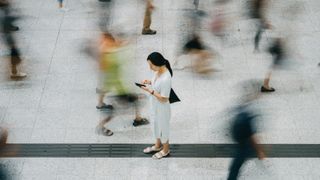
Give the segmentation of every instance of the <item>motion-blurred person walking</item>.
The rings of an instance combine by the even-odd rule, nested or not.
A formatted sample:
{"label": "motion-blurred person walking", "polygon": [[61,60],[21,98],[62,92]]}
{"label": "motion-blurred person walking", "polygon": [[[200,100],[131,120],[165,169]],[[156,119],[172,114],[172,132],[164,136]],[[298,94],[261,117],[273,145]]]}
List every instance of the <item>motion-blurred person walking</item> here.
{"label": "motion-blurred person walking", "polygon": [[[183,58],[180,57],[182,57],[179,53],[173,64],[173,68],[176,69],[183,69],[189,67],[191,68],[193,72],[200,74],[208,75],[214,71],[214,69],[212,66],[213,60],[215,56],[215,53],[211,52],[208,47],[205,46],[200,36],[200,32],[201,24],[203,17],[207,16],[207,13],[203,11],[196,10],[192,10],[186,14],[181,18],[186,18],[185,20],[190,23],[190,27],[187,32],[188,35],[185,38],[186,41],[181,44],[182,48],[182,52],[181,54],[186,54],[190,57],[191,61],[190,65],[184,66],[182,67],[179,65],[180,61],[184,61],[187,59]],[[182,34],[186,34],[184,31]]]}
{"label": "motion-blurred person walking", "polygon": [[113,115],[114,106],[110,104],[104,104],[104,98],[106,93],[115,92],[116,94],[116,101],[120,100],[121,101],[126,103],[127,102],[134,105],[136,116],[133,122],[133,126],[136,126],[149,124],[149,121],[146,119],[141,117],[139,111],[137,102],[139,97],[129,93],[122,80],[121,64],[119,56],[119,50],[122,44],[118,41],[109,33],[103,33],[101,43],[100,52],[101,50],[100,65],[100,69],[99,86],[97,89],[97,93],[99,93],[98,104],[95,108],[102,110],[109,110],[112,114],[102,121],[98,126],[99,132],[103,132],[103,134],[109,136],[113,134],[110,130],[104,128],[103,126],[112,119]]}
{"label": "motion-blurred person walking", "polygon": [[231,131],[232,136],[234,140],[238,145],[236,149],[235,157],[232,161],[229,171],[228,180],[234,180],[238,179],[238,176],[240,172],[241,168],[245,161],[254,156],[255,152],[260,160],[263,160],[265,157],[264,150],[258,143],[255,126],[257,120],[260,115],[254,111],[252,107],[254,102],[259,96],[258,92],[256,88],[257,88],[254,82],[248,81],[243,85],[243,89],[244,93],[242,99],[243,97],[243,102],[239,106],[234,109],[236,114],[233,119]]}
{"label": "motion-blurred person walking", "polygon": [[13,31],[16,31],[20,29],[18,27],[13,25],[13,23],[17,18],[18,17],[11,16],[10,13],[10,5],[9,1],[5,0],[0,0],[0,10],[3,12],[1,18],[0,16],[1,22],[1,29],[4,34],[4,39],[7,46],[10,50],[11,70],[11,78],[15,79],[16,78],[23,78],[27,76],[27,74],[22,72],[18,69],[19,64],[20,66],[22,59],[21,61],[20,53],[17,47],[16,41],[14,37]]}
{"label": "motion-blurred person walking", "polygon": [[199,36],[195,35],[194,35],[192,39],[185,44],[184,49],[185,52],[192,56],[195,56],[195,61],[190,64],[192,64],[191,67],[192,68],[194,72],[201,74],[208,74],[214,71],[214,70],[212,67],[212,61],[214,57],[213,53],[212,53],[204,46],[202,41],[201,41]]}

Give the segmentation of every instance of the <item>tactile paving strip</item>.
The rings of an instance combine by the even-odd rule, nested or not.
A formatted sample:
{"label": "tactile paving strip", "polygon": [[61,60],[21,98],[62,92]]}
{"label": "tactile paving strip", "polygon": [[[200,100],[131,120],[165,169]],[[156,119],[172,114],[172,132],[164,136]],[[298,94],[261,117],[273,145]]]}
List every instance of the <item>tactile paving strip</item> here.
{"label": "tactile paving strip", "polygon": [[[8,144],[1,152],[1,157],[69,157],[116,158],[140,158],[149,157],[151,156],[142,152],[145,147],[150,146],[150,144]],[[237,145],[233,144],[171,144],[170,146],[171,152],[170,157],[175,158],[232,158]],[[320,158],[320,144],[263,144],[268,158]]]}

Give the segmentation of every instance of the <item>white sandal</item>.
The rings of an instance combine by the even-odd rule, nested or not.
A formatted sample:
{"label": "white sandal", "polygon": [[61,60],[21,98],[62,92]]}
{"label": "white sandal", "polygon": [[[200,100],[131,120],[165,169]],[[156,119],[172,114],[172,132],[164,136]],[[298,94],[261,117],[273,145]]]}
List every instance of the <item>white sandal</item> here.
{"label": "white sandal", "polygon": [[167,157],[170,153],[170,151],[169,151],[166,153],[162,152],[164,151],[159,151],[159,152],[153,155],[152,158],[155,159],[160,159],[164,157]]}
{"label": "white sandal", "polygon": [[162,150],[162,145],[160,148],[156,148],[154,144],[152,147],[148,147],[143,150],[144,153],[149,154],[147,153],[157,152]]}

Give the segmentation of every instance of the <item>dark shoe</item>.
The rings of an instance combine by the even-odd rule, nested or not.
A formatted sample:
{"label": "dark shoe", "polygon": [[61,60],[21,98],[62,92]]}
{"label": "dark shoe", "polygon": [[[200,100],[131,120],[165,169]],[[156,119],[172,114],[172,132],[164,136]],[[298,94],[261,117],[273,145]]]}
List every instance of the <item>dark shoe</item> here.
{"label": "dark shoe", "polygon": [[273,88],[268,89],[263,86],[261,88],[261,92],[274,92],[276,90]]}
{"label": "dark shoe", "polygon": [[102,109],[107,109],[112,110],[115,108],[111,105],[102,104],[104,105],[100,106],[96,106],[97,109],[101,110]]}
{"label": "dark shoe", "polygon": [[149,124],[149,121],[145,118],[143,118],[140,120],[135,119],[133,122],[133,126],[136,126],[134,127],[138,126],[145,125]]}
{"label": "dark shoe", "polygon": [[142,31],[142,35],[155,35],[157,31],[153,30],[149,29],[151,30],[144,30]]}
{"label": "dark shoe", "polygon": [[18,31],[19,29],[19,27],[12,25],[10,27],[10,31]]}

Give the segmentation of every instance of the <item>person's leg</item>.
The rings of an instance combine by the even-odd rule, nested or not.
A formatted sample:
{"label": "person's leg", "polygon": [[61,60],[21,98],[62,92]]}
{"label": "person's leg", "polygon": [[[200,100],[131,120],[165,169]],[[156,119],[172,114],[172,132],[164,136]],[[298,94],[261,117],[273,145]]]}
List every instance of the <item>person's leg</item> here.
{"label": "person's leg", "polygon": [[160,148],[162,145],[160,138],[157,138],[156,141],[155,146],[156,148]]}
{"label": "person's leg", "polygon": [[264,82],[263,86],[268,89],[270,89],[269,83],[271,78],[271,71],[269,71],[266,76],[264,80]]}
{"label": "person's leg", "polygon": [[63,8],[63,0],[58,0],[59,6],[59,8]]}
{"label": "person's leg", "polygon": [[199,0],[194,0],[193,4],[195,5],[195,9],[198,10]]}
{"label": "person's leg", "polygon": [[149,124],[149,123],[148,119],[142,117],[139,110],[139,107],[135,107],[135,111],[136,115],[135,113],[136,116],[134,120],[133,121],[132,125],[134,126],[138,126],[145,125]]}
{"label": "person's leg", "polygon": [[151,23],[152,22],[151,18],[153,7],[151,0],[147,0],[147,2],[145,14],[143,24],[142,34],[147,34],[152,35],[156,34],[156,31],[150,29]]}
{"label": "person's leg", "polygon": [[103,119],[98,125],[98,127],[103,127],[112,119],[112,115],[108,116],[108,117]]}
{"label": "person's leg", "polygon": [[236,156],[232,161],[232,163],[229,170],[229,174],[227,180],[237,180],[240,170],[241,167],[245,161],[247,157],[246,158],[245,153],[240,152],[244,150],[239,149]]}
{"label": "person's leg", "polygon": [[13,75],[18,74],[17,65],[19,64],[15,63],[17,60],[15,60],[19,58],[17,57],[11,57],[11,74]]}
{"label": "person's leg", "polygon": [[141,121],[142,119],[140,111],[138,101],[137,103],[138,99],[134,104],[135,112],[135,118],[136,116],[135,121]]}
{"label": "person's leg", "polygon": [[[160,159],[164,157],[167,157],[170,153],[169,140],[165,140],[167,141],[162,141],[164,142],[166,142],[161,145],[163,146],[162,150],[152,156],[152,158],[156,159]],[[161,140],[159,139],[157,139],[157,142],[157,143],[161,143],[162,142],[158,142],[159,141]]]}
{"label": "person's leg", "polygon": [[254,40],[254,46],[255,50],[254,48],[255,51],[259,51],[259,45],[261,38],[261,36],[264,30],[263,22],[260,21],[262,20],[259,20],[257,33],[256,34]]}
{"label": "person's leg", "polygon": [[232,164],[230,168],[230,171],[228,176],[228,180],[237,180],[238,175],[241,167],[245,160],[244,158],[240,157],[236,157],[232,162]]}
{"label": "person's leg", "polygon": [[134,102],[135,114],[135,119],[133,121],[133,126],[137,126],[150,124],[149,123],[149,121],[145,118],[142,117],[140,111],[139,102],[138,104],[139,99],[138,99]]}
{"label": "person's leg", "polygon": [[166,155],[170,150],[169,141],[169,140],[165,142],[167,143],[163,143],[163,150],[162,150]]}
{"label": "person's leg", "polygon": [[266,76],[264,80],[263,86],[261,88],[261,92],[274,92],[275,90],[275,89],[269,86],[269,84],[271,77],[271,71],[269,71]]}
{"label": "person's leg", "polygon": [[111,115],[110,115],[106,118],[101,121],[98,125],[96,129],[97,133],[100,134],[107,136],[112,136],[113,134],[113,132],[105,127],[105,125],[109,122],[110,122],[113,117],[112,113]]}
{"label": "person's leg", "polygon": [[151,12],[150,3],[151,2],[147,1],[146,10],[144,15],[143,24],[143,29],[144,31],[149,30],[150,30],[151,22]]}
{"label": "person's leg", "polygon": [[150,8],[147,7],[144,18],[143,25],[143,31],[146,31],[150,30],[151,22],[151,12]]}
{"label": "person's leg", "polygon": [[5,38],[7,45],[10,49],[11,53],[10,51],[11,68],[11,78],[23,78],[27,76],[27,74],[20,72],[19,73],[18,66],[21,62],[20,54],[18,50],[15,45],[16,44],[12,34],[10,32],[6,32],[5,34]]}
{"label": "person's leg", "polygon": [[104,105],[104,102],[103,102],[105,94],[101,93],[100,93],[98,97],[98,105],[96,106],[100,107]]}
{"label": "person's leg", "polygon": [[0,127],[1,133],[2,133],[0,137],[0,148],[4,147],[6,145],[8,137],[8,130],[4,128]]}
{"label": "person's leg", "polygon": [[108,80],[110,79],[106,73],[105,72],[101,72],[100,71],[99,76],[98,88],[96,88],[96,92],[98,93],[98,103],[96,107],[98,109],[113,109],[112,105],[106,105],[104,102],[104,98],[107,92],[108,93],[113,86],[112,81]]}
{"label": "person's leg", "polygon": [[99,92],[98,101],[98,105],[95,107],[98,109],[106,109],[113,110],[113,106],[110,104],[108,104],[108,105],[104,103],[104,99],[105,95],[106,92],[102,92],[102,90],[98,90]]}
{"label": "person's leg", "polygon": [[64,12],[70,11],[69,10],[69,9],[65,7],[64,2],[63,4],[63,0],[58,0],[59,2],[59,9],[63,11]]}

